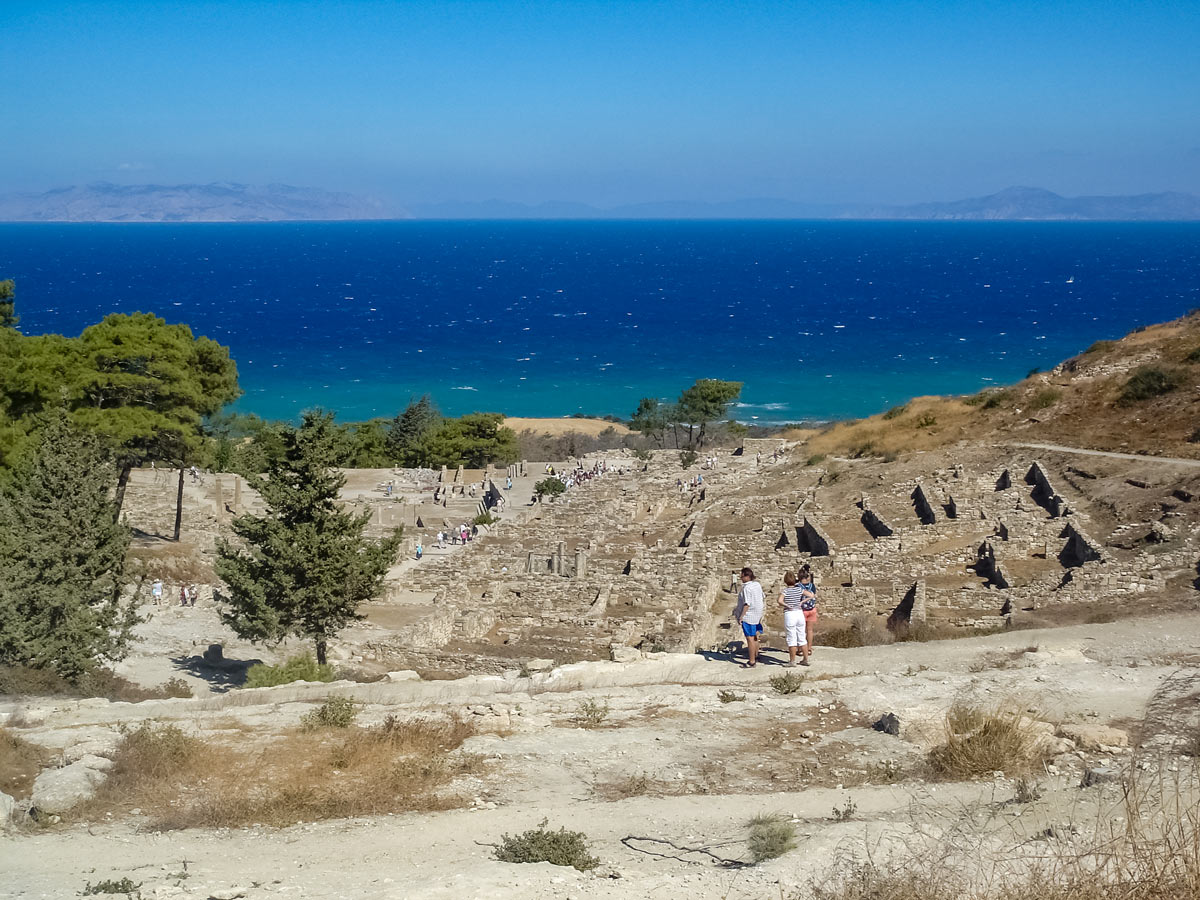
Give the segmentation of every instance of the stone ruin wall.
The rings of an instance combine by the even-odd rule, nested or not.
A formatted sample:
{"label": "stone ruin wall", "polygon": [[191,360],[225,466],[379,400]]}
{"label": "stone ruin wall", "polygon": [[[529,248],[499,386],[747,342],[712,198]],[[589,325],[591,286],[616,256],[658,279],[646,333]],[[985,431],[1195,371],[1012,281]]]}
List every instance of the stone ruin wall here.
{"label": "stone ruin wall", "polygon": [[[1036,462],[974,474],[957,469],[878,489],[850,508],[822,508],[818,491],[800,485],[786,497],[721,499],[721,486],[709,483],[703,500],[674,486],[675,469],[641,481],[635,477],[581,486],[522,525],[501,524],[464,551],[411,570],[410,588],[435,592],[439,612],[404,636],[415,647],[440,647],[453,640],[478,641],[488,634],[519,644],[540,633],[560,635],[564,647],[596,656],[625,645],[689,651],[712,635],[715,620],[733,603],[734,573],[746,564],[760,572],[770,601],[782,571],[809,562],[819,582],[822,614],[845,620],[864,613],[902,620],[926,616],[968,626],[989,625],[1045,604],[1093,602],[1163,589],[1169,569],[1194,565],[1193,547],[1154,556],[1144,554],[1120,562],[1086,531],[1084,518],[1057,492],[1045,466]],[[857,524],[861,539],[838,544],[831,538],[828,523]],[[741,525],[728,534],[730,521]]]}

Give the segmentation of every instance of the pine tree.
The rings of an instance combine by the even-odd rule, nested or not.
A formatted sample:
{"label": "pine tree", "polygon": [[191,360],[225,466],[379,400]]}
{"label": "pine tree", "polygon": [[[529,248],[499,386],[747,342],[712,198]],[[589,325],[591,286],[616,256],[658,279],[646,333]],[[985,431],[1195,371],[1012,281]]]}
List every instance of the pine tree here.
{"label": "pine tree", "polygon": [[19,321],[15,313],[15,282],[11,279],[0,281],[0,328],[15,328]]}
{"label": "pine tree", "polygon": [[378,544],[363,535],[371,513],[357,515],[346,512],[336,502],[346,477],[332,467],[337,451],[337,435],[331,414],[307,413],[300,428],[287,427],[281,434],[285,452],[270,464],[266,475],[252,481],[267,506],[265,515],[244,515],[234,520],[233,529],[245,547],[218,542],[216,571],[227,587],[221,598],[227,608],[221,617],[240,637],[256,642],[277,642],[291,635],[313,639],[319,664],[325,664],[327,643],[347,624],[361,618],[357,611],[360,604],[379,595],[388,569],[393,564],[401,537],[399,529]]}
{"label": "pine tree", "polygon": [[137,618],[133,603],[120,601],[129,531],[115,521],[112,492],[118,479],[114,463],[98,437],[71,424],[64,409],[51,413],[32,451],[18,464],[0,499],[0,662],[54,670],[64,677],[74,681],[100,663],[123,658]]}
{"label": "pine tree", "polygon": [[403,411],[395,416],[387,437],[388,449],[394,460],[399,461],[427,435],[436,428],[441,421],[441,415],[428,394],[418,399],[411,401]]}

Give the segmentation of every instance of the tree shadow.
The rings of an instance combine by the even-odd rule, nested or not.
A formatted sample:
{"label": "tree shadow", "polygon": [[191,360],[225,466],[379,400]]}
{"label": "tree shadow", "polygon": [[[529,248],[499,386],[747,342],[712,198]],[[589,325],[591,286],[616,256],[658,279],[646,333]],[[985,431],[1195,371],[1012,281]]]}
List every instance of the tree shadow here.
{"label": "tree shadow", "polygon": [[172,657],[171,661],[177,671],[184,672],[208,682],[214,692],[222,693],[241,686],[245,683],[249,668],[263,661],[259,659],[240,660],[226,659],[210,662],[200,655]]}
{"label": "tree shadow", "polygon": [[171,538],[161,534],[148,532],[140,528],[131,526],[130,530],[133,538],[139,540],[169,542],[174,542]]}

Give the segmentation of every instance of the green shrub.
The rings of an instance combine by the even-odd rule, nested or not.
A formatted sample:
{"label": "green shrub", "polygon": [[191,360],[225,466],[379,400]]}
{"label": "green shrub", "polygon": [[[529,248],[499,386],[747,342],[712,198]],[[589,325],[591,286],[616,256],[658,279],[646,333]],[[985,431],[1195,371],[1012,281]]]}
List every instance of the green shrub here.
{"label": "green shrub", "polygon": [[885,420],[891,420],[901,417],[908,409],[908,404],[902,404],[889,409],[881,416]]}
{"label": "green shrub", "polygon": [[1136,368],[1123,387],[1118,403],[1122,405],[1129,405],[1169,393],[1177,389],[1184,381],[1182,371],[1167,367],[1149,365]]}
{"label": "green shrub", "polygon": [[1111,340],[1098,340],[1083,352],[1086,354],[1100,353],[1110,351],[1116,347],[1116,342]]}
{"label": "green shrub", "polygon": [[1045,409],[1053,405],[1061,398],[1062,394],[1060,390],[1053,388],[1044,388],[1033,395],[1030,401],[1030,408],[1034,410],[1040,410]]}
{"label": "green shrub", "polygon": [[931,427],[937,424],[937,420],[935,416],[929,413],[926,413],[918,418],[915,424],[915,428],[924,428]]}
{"label": "green shrub", "polygon": [[601,703],[593,699],[588,699],[580,702],[573,718],[574,722],[580,727],[587,728],[595,728],[602,724],[610,713],[610,708],[607,702]]}
{"label": "green shrub", "polygon": [[982,404],[982,409],[989,410],[1010,406],[1012,402],[1012,394],[1009,390],[998,389],[986,391]]}
{"label": "green shrub", "polygon": [[516,835],[504,834],[495,849],[495,858],[501,861],[513,863],[534,863],[547,862],[555,865],[572,867],[580,871],[586,871],[599,866],[599,859],[588,852],[586,835],[582,832],[568,831],[564,828],[554,831],[547,829],[547,820],[543,820],[538,827]]}
{"label": "green shrub", "polygon": [[358,713],[358,705],[353,699],[338,697],[328,697],[319,707],[303,716],[300,721],[301,727],[305,730],[315,730],[325,728],[347,728],[354,723]]}
{"label": "green shrub", "polygon": [[786,695],[798,692],[805,685],[806,677],[804,674],[793,672],[789,672],[774,676],[769,679],[769,683],[774,691],[779,694]]}
{"label": "green shrub", "polygon": [[112,879],[106,879],[93,884],[89,881],[82,892],[82,896],[92,896],[104,894],[120,894],[131,895],[141,887],[141,883],[135,883],[128,876],[118,880]]}
{"label": "green shrub", "polygon": [[1200,347],[1197,347],[1189,352],[1184,359],[1190,363],[1195,363],[1200,362]]}
{"label": "green shrub", "polygon": [[845,806],[841,807],[835,806],[832,811],[832,816],[835,821],[840,822],[846,822],[852,820],[856,814],[858,809],[856,804],[851,797],[847,797]]}
{"label": "green shrub", "polygon": [[826,454],[820,453],[810,455],[806,461],[806,466],[815,466],[825,461],[827,457]]}
{"label": "green shrub", "polygon": [[697,452],[693,450],[684,450],[680,452],[680,464],[685,470],[695,464],[698,458]]}
{"label": "green shrub", "polygon": [[489,512],[485,512],[479,514],[472,519],[473,524],[479,526],[495,524],[499,520]]}
{"label": "green shrub", "polygon": [[746,699],[746,695],[732,690],[726,690],[722,689],[717,691],[717,696],[720,702],[724,704],[743,701]]}
{"label": "green shrub", "polygon": [[534,485],[534,491],[539,496],[557,496],[565,492],[566,488],[565,484],[558,478],[552,476],[541,480]]}
{"label": "green shrub", "polygon": [[318,664],[311,654],[305,653],[288,659],[282,665],[274,666],[259,664],[250,667],[244,687],[252,688],[277,686],[298,681],[321,682],[330,682],[334,680],[334,671],[332,666]]}
{"label": "green shrub", "polygon": [[747,844],[753,861],[759,863],[779,857],[797,846],[795,824],[784,816],[776,814],[755,817],[750,822]]}

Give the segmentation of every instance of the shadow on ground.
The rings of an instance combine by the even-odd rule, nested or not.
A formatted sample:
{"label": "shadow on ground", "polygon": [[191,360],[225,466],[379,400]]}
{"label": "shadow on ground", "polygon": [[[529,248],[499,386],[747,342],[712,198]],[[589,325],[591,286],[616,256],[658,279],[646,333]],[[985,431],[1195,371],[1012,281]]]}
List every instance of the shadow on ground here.
{"label": "shadow on ground", "polygon": [[187,673],[208,682],[214,692],[223,692],[242,686],[246,680],[248,670],[251,666],[262,663],[260,659],[239,660],[225,659],[210,661],[199,655],[173,657],[171,661],[176,670]]}

